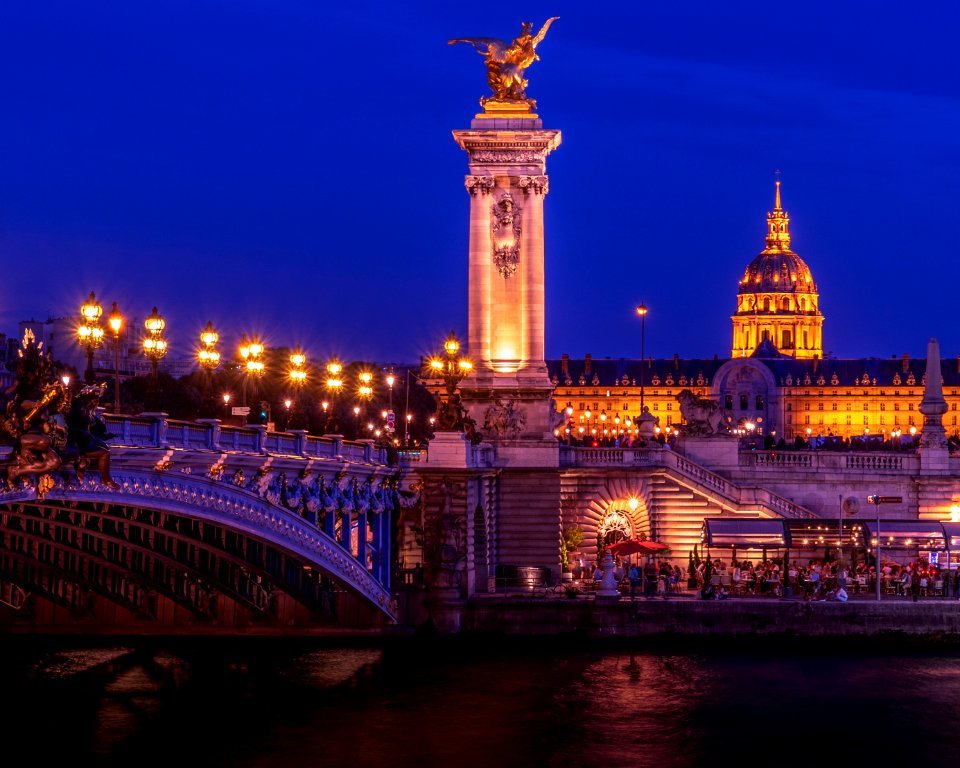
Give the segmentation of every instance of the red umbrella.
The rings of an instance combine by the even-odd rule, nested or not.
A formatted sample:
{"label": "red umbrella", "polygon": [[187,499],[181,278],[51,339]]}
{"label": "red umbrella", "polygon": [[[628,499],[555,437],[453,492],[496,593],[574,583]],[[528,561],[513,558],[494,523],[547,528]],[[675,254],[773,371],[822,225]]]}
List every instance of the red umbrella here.
{"label": "red umbrella", "polygon": [[618,542],[608,547],[608,550],[612,555],[623,556],[635,554],[653,555],[668,549],[668,546],[654,541],[635,539],[627,539]]}

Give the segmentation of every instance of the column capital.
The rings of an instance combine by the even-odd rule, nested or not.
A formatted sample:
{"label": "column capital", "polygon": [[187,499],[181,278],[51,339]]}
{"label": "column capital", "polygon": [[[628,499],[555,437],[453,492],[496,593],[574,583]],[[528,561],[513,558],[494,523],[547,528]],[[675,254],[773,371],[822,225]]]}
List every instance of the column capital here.
{"label": "column capital", "polygon": [[549,180],[547,175],[538,175],[536,176],[518,176],[517,185],[526,195],[535,194],[546,195],[549,191]]}
{"label": "column capital", "polygon": [[489,194],[493,189],[495,185],[495,180],[493,176],[477,175],[466,175],[464,179],[465,187],[471,196],[476,196],[477,194],[484,195]]}

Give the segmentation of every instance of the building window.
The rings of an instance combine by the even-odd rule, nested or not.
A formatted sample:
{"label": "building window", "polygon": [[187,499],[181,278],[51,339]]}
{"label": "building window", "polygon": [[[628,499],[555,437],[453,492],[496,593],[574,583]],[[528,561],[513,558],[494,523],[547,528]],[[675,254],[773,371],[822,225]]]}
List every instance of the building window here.
{"label": "building window", "polygon": [[865,426],[869,424],[869,418],[866,414],[863,418],[863,423]]}
{"label": "building window", "polygon": [[899,411],[900,409],[900,404],[898,403],[894,403],[894,409],[895,411]]}
{"label": "building window", "polygon": [[914,405],[913,403],[909,403],[908,405],[908,409],[909,411],[913,411],[914,409]]}
{"label": "building window", "polygon": [[867,403],[863,403],[863,409],[864,411],[868,411],[869,409],[869,404]]}
{"label": "building window", "polygon": [[742,411],[746,411],[748,408],[748,395],[741,393],[739,397],[739,409]]}
{"label": "building window", "polygon": [[659,404],[658,402],[654,402],[653,405],[653,411],[658,411],[659,409]]}
{"label": "building window", "polygon": [[879,410],[881,411],[885,411],[885,403],[881,402],[879,406]]}
{"label": "building window", "polygon": [[666,424],[669,426],[673,424],[671,415],[667,415],[666,420]]}
{"label": "building window", "polygon": [[755,404],[756,410],[764,410],[764,400],[763,395],[758,394],[755,398]]}
{"label": "building window", "polygon": [[898,425],[900,424],[899,417],[900,416],[895,415],[894,418],[894,425]]}
{"label": "building window", "polygon": [[733,410],[733,394],[728,394],[724,396],[724,408],[729,411]]}
{"label": "building window", "polygon": [[824,404],[823,402],[819,402],[818,405],[818,409],[819,411],[823,411],[824,409]]}
{"label": "building window", "polygon": [[788,414],[786,417],[786,423],[788,424],[792,424],[792,414]]}
{"label": "building window", "polygon": [[792,403],[787,402],[785,408],[787,412],[792,411]]}
{"label": "building window", "polygon": [[782,330],[782,337],[781,348],[784,349],[793,349],[793,335],[791,330]]}
{"label": "building window", "polygon": [[833,401],[831,410],[836,411],[838,410],[838,405],[835,401],[834,403]]}
{"label": "building window", "polygon": [[848,426],[852,424],[852,417],[849,415],[847,415],[846,418],[846,423]]}
{"label": "building window", "polygon": [[810,419],[809,415],[808,415],[804,417],[804,424],[809,425],[810,423]]}
{"label": "building window", "polygon": [[672,403],[668,402],[666,405],[666,410],[668,411],[672,411]]}
{"label": "building window", "polygon": [[810,409],[810,404],[809,402],[805,402],[804,405],[804,409],[805,411],[809,411]]}

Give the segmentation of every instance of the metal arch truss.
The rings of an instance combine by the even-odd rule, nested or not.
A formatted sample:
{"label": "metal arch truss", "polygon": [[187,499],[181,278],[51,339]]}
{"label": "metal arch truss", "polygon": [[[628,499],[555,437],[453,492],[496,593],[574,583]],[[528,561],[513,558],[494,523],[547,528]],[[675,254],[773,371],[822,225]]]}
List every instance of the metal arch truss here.
{"label": "metal arch truss", "polygon": [[[0,580],[27,582],[22,563],[29,562],[34,574],[44,574],[46,578],[30,580],[29,587],[76,610],[83,610],[76,593],[65,596],[59,582],[72,581],[81,590],[103,594],[134,611],[150,615],[142,596],[152,590],[179,603],[200,617],[208,613],[210,588],[257,612],[269,612],[270,591],[259,586],[265,583],[314,608],[322,607],[323,599],[310,600],[310,588],[299,593],[269,568],[180,530],[184,523],[207,522],[289,557],[329,578],[391,618],[393,607],[387,588],[333,537],[302,517],[232,485],[194,476],[142,471],[114,471],[113,477],[121,489],[112,491],[95,480],[64,482],[61,477],[40,501],[32,488],[0,493],[0,533],[5,541],[0,553]],[[128,564],[112,563],[97,555],[96,565],[109,579],[90,580],[90,567],[81,564],[96,554],[70,546],[66,529],[78,530],[72,514],[83,516],[89,529],[82,529],[104,541],[106,546],[119,544],[129,549],[132,557],[149,559],[155,567],[184,573],[183,581],[162,582],[134,572]],[[128,538],[131,527],[141,527],[205,549],[229,565],[228,570],[245,574],[244,579],[217,579],[181,559],[168,557],[148,544],[140,546]],[[18,536],[29,545],[21,552],[9,552],[9,536]],[[33,554],[24,561],[25,555],[39,552],[45,546],[57,556],[42,561]],[[114,524],[102,530],[105,520]]]}

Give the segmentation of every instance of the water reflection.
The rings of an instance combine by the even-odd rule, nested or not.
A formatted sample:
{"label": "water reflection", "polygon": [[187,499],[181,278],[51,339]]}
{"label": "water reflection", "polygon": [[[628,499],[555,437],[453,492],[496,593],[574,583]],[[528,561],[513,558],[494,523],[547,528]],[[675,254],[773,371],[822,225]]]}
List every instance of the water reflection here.
{"label": "water reflection", "polygon": [[831,652],[820,643],[817,652],[667,652],[545,648],[532,644],[489,647],[477,644],[393,645],[384,648],[319,648],[314,644],[261,639],[240,643],[217,641],[90,648],[18,648],[0,661],[7,696],[0,698],[0,722],[23,743],[32,745],[38,765],[93,755],[101,765],[309,766],[330,765],[578,768],[582,766],[683,768],[733,762],[810,768],[812,743],[824,754],[843,754],[852,744],[858,761],[931,761],[956,752],[960,742],[951,725],[960,712],[960,665],[953,654]]}

